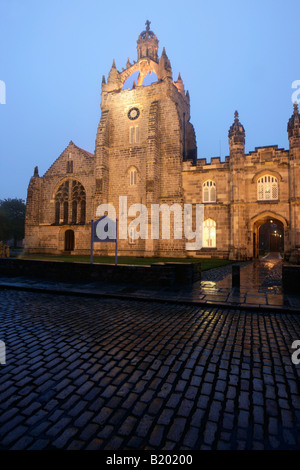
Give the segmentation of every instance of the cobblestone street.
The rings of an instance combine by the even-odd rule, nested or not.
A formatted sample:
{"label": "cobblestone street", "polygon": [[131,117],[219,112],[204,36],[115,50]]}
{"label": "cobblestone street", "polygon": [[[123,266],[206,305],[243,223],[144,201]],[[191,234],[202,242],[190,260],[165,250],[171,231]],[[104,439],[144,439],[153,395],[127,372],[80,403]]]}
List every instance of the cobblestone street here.
{"label": "cobblestone street", "polygon": [[0,294],[1,324],[0,339],[6,343],[6,365],[0,365],[0,449],[147,449],[151,450],[218,449],[295,449],[300,447],[300,408],[299,385],[300,367],[291,362],[292,342],[300,338],[300,317],[294,314],[262,313],[158,303],[77,297],[2,290]]}

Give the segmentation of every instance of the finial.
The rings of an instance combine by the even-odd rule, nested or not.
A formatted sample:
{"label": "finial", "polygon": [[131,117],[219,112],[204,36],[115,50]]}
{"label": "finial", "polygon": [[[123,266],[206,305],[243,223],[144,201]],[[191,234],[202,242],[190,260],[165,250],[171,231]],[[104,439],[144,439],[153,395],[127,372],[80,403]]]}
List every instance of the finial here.
{"label": "finial", "polygon": [[178,81],[182,81],[182,79],[179,71],[177,82]]}
{"label": "finial", "polygon": [[237,121],[239,117],[238,111],[235,111],[234,116],[235,116],[235,120]]}
{"label": "finial", "polygon": [[294,114],[298,114],[298,104],[296,100],[293,105],[294,109]]}
{"label": "finial", "polygon": [[35,166],[34,171],[34,177],[38,177],[39,176],[38,167],[39,166]]}
{"label": "finial", "polygon": [[105,84],[106,83],[105,76],[104,74],[102,77],[102,83]]}
{"label": "finial", "polygon": [[133,84],[132,89],[135,89],[136,87],[135,81],[133,81]]}
{"label": "finial", "polygon": [[115,59],[113,59],[113,61],[112,68],[116,68]]}
{"label": "finial", "polygon": [[166,53],[165,47],[163,47],[162,54],[161,53],[161,58],[163,58],[167,60],[168,60],[168,57]]}
{"label": "finial", "polygon": [[150,25],[151,23],[148,19],[145,23],[146,27],[146,31],[149,31],[150,29]]}

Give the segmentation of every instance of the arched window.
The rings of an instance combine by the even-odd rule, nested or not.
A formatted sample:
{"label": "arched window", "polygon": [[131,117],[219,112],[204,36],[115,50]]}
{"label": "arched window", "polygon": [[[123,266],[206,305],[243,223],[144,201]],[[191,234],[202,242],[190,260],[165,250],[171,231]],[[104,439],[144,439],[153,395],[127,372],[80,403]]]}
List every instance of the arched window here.
{"label": "arched window", "polygon": [[213,248],[211,247],[216,247],[216,222],[208,217],[203,223],[203,247],[207,248],[208,247]]}
{"label": "arched window", "polygon": [[203,203],[207,203],[216,202],[216,186],[215,182],[211,180],[207,180],[207,181],[203,183]]}
{"label": "arched window", "polygon": [[260,200],[278,200],[278,181],[276,177],[269,175],[265,175],[261,177],[260,177],[257,182],[257,199]]}
{"label": "arched window", "polygon": [[130,179],[130,186],[135,186],[137,183],[137,170],[134,168],[132,168],[129,173]]}
{"label": "arched window", "polygon": [[86,198],[85,190],[81,183],[76,180],[67,180],[61,184],[56,193],[55,198],[55,224],[78,224],[76,223],[85,224]]}

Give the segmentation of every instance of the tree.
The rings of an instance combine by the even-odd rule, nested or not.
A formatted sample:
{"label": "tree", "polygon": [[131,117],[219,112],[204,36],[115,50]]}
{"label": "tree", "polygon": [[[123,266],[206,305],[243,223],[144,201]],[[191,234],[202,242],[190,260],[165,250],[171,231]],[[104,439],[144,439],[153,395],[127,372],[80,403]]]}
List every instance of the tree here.
{"label": "tree", "polygon": [[16,198],[12,199],[8,199],[0,200],[0,240],[7,241],[12,238],[14,239],[14,246],[16,246],[18,240],[22,240],[24,238],[25,228],[25,212],[26,208],[25,201],[21,199]]}

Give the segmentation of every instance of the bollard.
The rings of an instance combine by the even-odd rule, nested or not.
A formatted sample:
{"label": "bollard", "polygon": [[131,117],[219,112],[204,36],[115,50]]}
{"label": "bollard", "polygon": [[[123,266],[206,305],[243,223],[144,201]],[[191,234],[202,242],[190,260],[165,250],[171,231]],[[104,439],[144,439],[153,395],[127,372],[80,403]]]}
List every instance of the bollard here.
{"label": "bollard", "polygon": [[240,287],[240,266],[236,264],[233,264],[232,267],[232,287]]}

